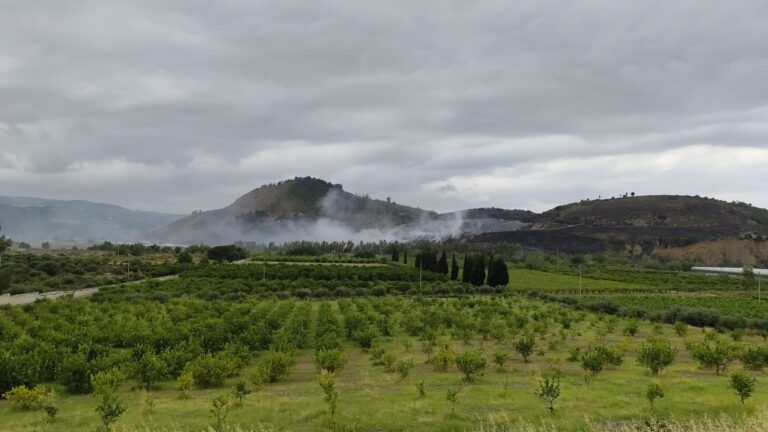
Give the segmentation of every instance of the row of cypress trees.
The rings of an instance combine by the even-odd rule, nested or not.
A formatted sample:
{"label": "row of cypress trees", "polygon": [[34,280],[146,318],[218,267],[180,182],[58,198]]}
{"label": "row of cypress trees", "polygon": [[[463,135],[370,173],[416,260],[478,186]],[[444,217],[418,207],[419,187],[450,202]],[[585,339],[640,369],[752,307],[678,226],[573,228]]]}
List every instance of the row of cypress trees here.
{"label": "row of cypress trees", "polygon": [[[509,281],[509,276],[506,264],[501,257],[495,258],[491,256],[486,260],[485,255],[465,255],[463,270],[460,281],[478,286],[486,284],[490,286],[506,286]],[[460,269],[454,253],[452,257],[450,268],[449,267],[446,252],[444,250],[438,259],[437,252],[431,251],[423,251],[415,256],[415,268],[421,267],[424,270],[449,275],[451,280],[458,280]]]}

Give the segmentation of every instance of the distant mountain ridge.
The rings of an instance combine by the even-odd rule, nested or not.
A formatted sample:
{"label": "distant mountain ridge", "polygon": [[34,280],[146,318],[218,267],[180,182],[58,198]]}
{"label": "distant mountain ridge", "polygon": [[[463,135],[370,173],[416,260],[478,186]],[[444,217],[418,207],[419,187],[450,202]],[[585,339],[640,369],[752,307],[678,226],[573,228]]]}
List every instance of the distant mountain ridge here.
{"label": "distant mountain ridge", "polygon": [[432,220],[437,219],[438,213],[354,194],[345,191],[341,185],[310,177],[298,177],[293,179],[265,185],[246,193],[228,206],[221,209],[196,213],[172,223],[158,234],[165,241],[180,243],[211,242],[225,242],[247,238],[276,238],[284,231],[307,232],[313,223],[319,220],[340,224],[329,228],[347,227],[352,230],[385,230],[416,223],[423,219]]}
{"label": "distant mountain ridge", "polygon": [[0,223],[2,234],[19,241],[34,243],[59,240],[63,242],[111,241],[128,242],[151,240],[151,232],[181,217],[180,215],[131,210],[114,205],[78,200],[61,200],[27,197],[0,196]]}
{"label": "distant mountain ridge", "polygon": [[264,185],[250,191],[223,208],[209,211],[198,211],[184,217],[159,213],[130,211],[121,207],[84,201],[65,201],[15,197],[0,197],[0,223],[5,234],[17,240],[31,242],[64,239],[156,242],[182,244],[222,244],[236,241],[279,242],[298,239],[317,240],[402,240],[454,238],[463,241],[516,243],[527,248],[586,253],[607,250],[631,250],[690,245],[699,241],[747,238],[768,239],[768,210],[737,202],[727,202],[709,198],[671,195],[639,196],[583,201],[559,206],[540,214],[526,210],[512,210],[497,208],[478,208],[440,214],[436,212],[347,192],[341,185],[310,177],[297,178]]}

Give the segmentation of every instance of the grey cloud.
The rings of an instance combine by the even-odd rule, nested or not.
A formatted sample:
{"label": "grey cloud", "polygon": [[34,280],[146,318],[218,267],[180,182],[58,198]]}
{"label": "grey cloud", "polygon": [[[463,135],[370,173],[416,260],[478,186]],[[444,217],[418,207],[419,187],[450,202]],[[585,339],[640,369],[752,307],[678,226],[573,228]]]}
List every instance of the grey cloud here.
{"label": "grey cloud", "polygon": [[[342,184],[351,190],[445,211],[476,205],[540,207],[603,192],[600,185],[615,180],[589,171],[599,182],[574,183],[563,166],[536,179],[524,174],[554,160],[598,160],[603,156],[619,162],[702,145],[733,149],[765,149],[768,129],[768,43],[768,5],[758,0],[728,4],[714,1],[650,2],[598,1],[588,3],[555,1],[405,2],[155,1],[89,1],[8,1],[0,18],[0,154],[12,154],[14,165],[0,161],[0,193],[85,198],[156,210],[179,211],[222,205],[258,184],[296,175],[317,175]],[[485,182],[472,193],[432,188],[434,184],[453,185],[451,178],[475,178],[496,173],[524,182],[529,189],[499,192]],[[687,173],[690,190],[712,188],[725,196],[737,196],[748,184],[765,183],[765,175],[751,170],[748,178],[728,178],[715,188],[702,172]],[[647,177],[632,177],[627,182],[647,187],[647,193],[661,193],[682,179],[649,163]],[[119,161],[129,167],[97,185],[80,178],[89,169]],[[201,168],[200,160],[214,160],[212,169]]]}

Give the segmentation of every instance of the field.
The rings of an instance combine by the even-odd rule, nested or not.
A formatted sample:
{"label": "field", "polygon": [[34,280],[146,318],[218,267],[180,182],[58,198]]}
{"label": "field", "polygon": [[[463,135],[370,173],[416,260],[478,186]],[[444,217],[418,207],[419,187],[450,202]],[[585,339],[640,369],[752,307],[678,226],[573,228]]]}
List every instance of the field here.
{"label": "field", "polygon": [[[762,367],[768,359],[762,335],[752,331],[739,335],[738,340],[727,333],[592,312],[515,293],[531,284],[544,291],[578,284],[578,276],[512,268],[509,291],[449,281],[444,275],[418,271],[410,266],[244,264],[198,265],[183,272],[179,279],[104,289],[90,299],[68,299],[0,309],[0,386],[4,392],[16,384],[45,385],[54,391],[48,402],[58,409],[52,422],[41,409],[24,410],[7,400],[0,400],[0,430],[93,430],[101,423],[96,408],[104,404],[104,394],[109,394],[127,409],[114,423],[118,430],[203,430],[209,426],[221,431],[234,426],[257,430],[514,430],[529,425],[569,430],[590,424],[612,430],[651,416],[670,423],[703,416],[763,417],[757,408],[768,402]],[[676,351],[671,365],[655,376],[637,360],[644,347],[661,337]],[[753,395],[743,405],[729,384],[729,373],[746,368],[759,381]],[[728,347],[727,371],[717,373],[696,354],[707,347]],[[336,412],[334,416],[318,380],[320,367],[335,370]],[[546,402],[535,394],[546,377],[559,382],[560,393],[550,414]],[[581,283],[606,289],[637,289],[632,283],[589,279]],[[651,406],[644,394],[653,382],[662,386],[665,395]],[[643,303],[709,298],[689,296],[647,296]],[[212,415],[214,398],[227,395],[223,417]],[[233,392],[241,381],[251,392],[239,403]],[[732,299],[736,311],[750,311],[751,305]],[[477,370],[467,376],[459,371],[474,364]],[[451,390],[456,390],[455,405],[447,400]],[[630,302],[636,297],[623,295],[616,300]],[[580,300],[586,302],[603,298],[596,295]],[[500,368],[493,359],[505,357]],[[593,362],[603,362],[595,372]]]}

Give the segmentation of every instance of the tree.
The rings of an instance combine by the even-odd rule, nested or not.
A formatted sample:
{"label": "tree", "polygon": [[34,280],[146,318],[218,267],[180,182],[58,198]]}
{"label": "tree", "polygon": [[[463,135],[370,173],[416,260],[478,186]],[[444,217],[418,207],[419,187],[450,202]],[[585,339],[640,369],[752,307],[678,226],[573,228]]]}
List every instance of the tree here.
{"label": "tree", "polygon": [[455,413],[455,407],[458,402],[458,395],[461,389],[460,387],[456,387],[454,388],[449,388],[447,391],[446,398],[450,404],[451,408],[451,413]]}
{"label": "tree", "polygon": [[401,380],[405,380],[408,376],[411,370],[414,366],[413,360],[409,358],[410,359],[400,360],[396,362],[395,368],[399,375]]}
{"label": "tree", "polygon": [[228,397],[221,395],[213,399],[212,403],[212,407],[210,411],[213,421],[212,430],[216,432],[223,432],[227,430],[226,420],[230,407]]}
{"label": "tree", "polygon": [[502,370],[506,361],[508,357],[508,356],[507,352],[503,351],[497,351],[492,354],[492,355],[494,363],[496,364],[499,370]]}
{"label": "tree", "polygon": [[592,375],[595,376],[604,369],[606,362],[605,357],[600,353],[594,350],[592,350],[584,354],[581,359],[581,367]]}
{"label": "tree", "polygon": [[476,286],[482,286],[485,282],[486,277],[485,264],[485,259],[482,255],[473,260],[474,264],[472,272],[471,283]]}
{"label": "tree", "polygon": [[464,258],[462,273],[462,279],[461,279],[463,283],[471,283],[474,267],[474,259],[471,255],[467,254]]}
{"label": "tree", "polygon": [[394,262],[399,262],[399,252],[397,248],[393,248],[391,261]]}
{"label": "tree", "polygon": [[725,372],[728,366],[736,358],[736,351],[735,347],[727,343],[718,340],[713,343],[703,342],[693,344],[689,346],[689,350],[693,358],[698,361],[701,366],[715,371],[716,375],[720,375],[721,373]]}
{"label": "tree", "polygon": [[737,371],[730,375],[730,384],[740,398],[742,404],[744,404],[745,400],[750,397],[754,391],[756,380],[755,378],[745,371]]}
{"label": "tree", "polygon": [[328,406],[331,419],[333,422],[337,406],[338,392],[335,386],[335,378],[333,373],[321,369],[319,379],[319,384],[325,394],[325,400]]}
{"label": "tree", "polygon": [[192,254],[186,251],[180,253],[177,257],[177,263],[180,264],[191,264],[193,263],[193,259]]}
{"label": "tree", "polygon": [[334,373],[343,368],[347,361],[344,351],[340,349],[331,349],[327,350],[320,350],[315,353],[315,361],[318,369],[325,370]]}
{"label": "tree", "polygon": [[116,390],[124,379],[123,373],[116,369],[111,369],[113,370],[100,372],[93,376],[91,380],[96,396],[100,397],[100,401],[95,410],[99,415],[101,423],[100,430],[104,432],[110,431],[113,423],[125,412],[126,408],[124,404],[115,394]]}
{"label": "tree", "polygon": [[449,271],[447,260],[446,252],[444,251],[443,251],[438,261],[437,262],[435,269],[437,273],[445,274],[447,275]]}
{"label": "tree", "polygon": [[450,279],[455,282],[458,278],[459,272],[459,267],[454,253],[452,256],[451,268],[450,273]]}
{"label": "tree", "polygon": [[242,405],[244,398],[253,392],[247,385],[245,381],[240,380],[237,383],[232,393],[232,394],[238,401],[239,405]]}
{"label": "tree", "polygon": [[489,266],[487,281],[487,285],[495,287],[502,286],[507,286],[509,281],[508,269],[505,262],[504,262],[503,258],[500,257],[491,259]]}
{"label": "tree", "polygon": [[668,340],[661,338],[652,338],[642,344],[640,350],[637,360],[638,364],[647,367],[652,375],[657,375],[672,363],[677,355],[677,351]]}
{"label": "tree", "polygon": [[404,251],[404,265],[407,265],[408,261],[408,256],[407,251]]}
{"label": "tree", "polygon": [[522,356],[524,362],[527,363],[529,358],[533,351],[535,344],[535,338],[531,335],[525,335],[516,341],[513,346],[516,352]]}
{"label": "tree", "polygon": [[207,255],[208,259],[221,263],[225,261],[231,262],[244,259],[248,256],[245,250],[234,245],[225,245],[223,246],[217,246],[212,248],[207,251]]}
{"label": "tree", "polygon": [[648,400],[652,410],[654,407],[654,400],[664,397],[664,393],[663,389],[659,384],[653,383],[647,389],[645,395],[646,399]]}
{"label": "tree", "polygon": [[465,381],[470,382],[474,381],[474,376],[483,373],[487,365],[486,360],[481,350],[468,350],[458,355],[457,354],[455,362],[457,367],[464,375]]}
{"label": "tree", "polygon": [[554,413],[554,402],[560,397],[560,383],[558,377],[546,377],[539,382],[539,386],[535,394],[541,399],[548,403],[548,407],[550,413]]}
{"label": "tree", "polygon": [[135,361],[131,367],[131,377],[135,379],[144,389],[149,390],[152,384],[167,377],[167,366],[158,355],[151,351],[145,351],[137,361]]}
{"label": "tree", "polygon": [[744,289],[747,291],[751,291],[757,286],[757,282],[755,276],[754,269],[750,266],[743,266],[743,277],[742,281]]}
{"label": "tree", "polygon": [[282,352],[270,351],[265,354],[260,360],[257,366],[257,370],[252,380],[257,383],[264,382],[273,383],[288,375],[290,366],[293,362],[293,358],[288,354]]}

